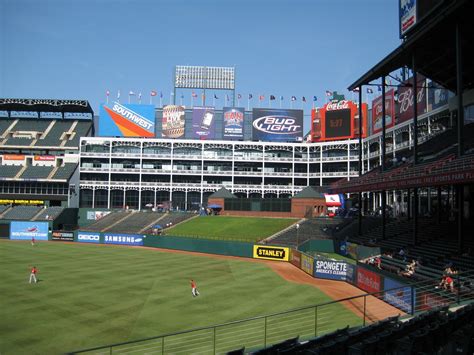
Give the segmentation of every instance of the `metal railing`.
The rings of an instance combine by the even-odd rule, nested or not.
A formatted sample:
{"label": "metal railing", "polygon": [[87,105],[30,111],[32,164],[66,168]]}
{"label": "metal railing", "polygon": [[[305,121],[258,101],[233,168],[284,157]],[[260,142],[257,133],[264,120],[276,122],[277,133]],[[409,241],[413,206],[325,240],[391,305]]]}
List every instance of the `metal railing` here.
{"label": "metal railing", "polygon": [[245,351],[252,351],[270,346],[290,338],[297,337],[301,340],[307,340],[346,327],[364,326],[394,316],[406,316],[443,306],[468,303],[474,301],[474,290],[463,287],[463,280],[469,280],[474,285],[474,271],[453,276],[457,284],[454,293],[437,287],[439,279],[429,280],[383,291],[290,310],[217,325],[142,339],[76,351],[70,354],[190,354],[221,354],[245,347]]}

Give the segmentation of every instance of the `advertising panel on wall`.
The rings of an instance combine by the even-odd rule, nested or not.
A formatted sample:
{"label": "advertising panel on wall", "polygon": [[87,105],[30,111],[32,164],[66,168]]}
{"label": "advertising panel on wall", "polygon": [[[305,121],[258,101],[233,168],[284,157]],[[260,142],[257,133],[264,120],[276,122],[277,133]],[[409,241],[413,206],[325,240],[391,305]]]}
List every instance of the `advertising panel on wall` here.
{"label": "advertising panel on wall", "polygon": [[[398,89],[398,118],[396,124],[404,122],[408,120],[413,119],[414,115],[413,108],[413,95],[414,91],[412,86],[413,82],[412,77],[401,84]],[[424,76],[418,73],[417,78],[417,103],[418,117],[426,111],[426,81]]]}
{"label": "advertising panel on wall", "polygon": [[234,140],[242,140],[244,131],[244,115],[245,109],[243,108],[223,107],[223,139]]}
{"label": "advertising panel on wall", "polygon": [[365,291],[370,293],[377,292],[381,290],[381,281],[380,276],[376,273],[359,266],[357,269],[357,281],[356,286]]}
{"label": "advertising panel on wall", "polygon": [[113,102],[109,104],[102,104],[100,108],[99,127],[99,136],[126,137],[155,137],[155,110],[153,105],[121,104],[118,102]]}
{"label": "advertising panel on wall", "polygon": [[301,269],[307,273],[313,276],[314,272],[314,258],[305,254],[301,254]]}
{"label": "advertising panel on wall", "polygon": [[448,104],[448,94],[449,94],[447,89],[445,89],[438,84],[434,82],[431,81],[428,85],[428,104],[431,108],[431,110],[434,110],[440,107]]}
{"label": "advertising panel on wall", "polygon": [[399,16],[400,34],[400,38],[403,38],[410,29],[416,24],[417,20],[417,0],[399,0]]}
{"label": "advertising panel on wall", "polygon": [[162,138],[184,138],[185,130],[185,107],[176,105],[168,105],[163,107],[162,128]]}
{"label": "advertising panel on wall", "polygon": [[319,278],[337,280],[345,280],[347,272],[347,263],[344,261],[319,260],[315,260],[314,271],[314,277]]}
{"label": "advertising panel on wall", "polygon": [[252,134],[253,140],[276,142],[303,142],[303,111],[301,110],[288,109],[254,108],[253,111]]}
{"label": "advertising panel on wall", "polygon": [[52,240],[57,241],[74,241],[74,233],[72,232],[54,231],[52,233]]}
{"label": "advertising panel on wall", "polygon": [[100,243],[100,235],[99,233],[89,232],[81,232],[79,231],[77,235],[77,240],[78,242],[93,243]]}
{"label": "advertising panel on wall", "polygon": [[[384,300],[388,303],[394,306],[407,313],[412,313],[413,307],[414,297],[412,298],[412,287],[407,286],[397,281],[387,277],[384,277],[384,295]],[[414,288],[413,292],[415,292]]]}
{"label": "advertising panel on wall", "polygon": [[285,247],[266,246],[260,245],[254,245],[253,250],[253,258],[272,260],[281,261],[289,261],[289,248]]}
{"label": "advertising panel on wall", "polygon": [[143,236],[141,235],[127,234],[110,234],[106,233],[108,234],[104,234],[104,243],[107,244],[130,245],[128,246],[142,246],[143,244]]}
{"label": "advertising panel on wall", "polygon": [[[321,128],[320,141],[334,140],[349,139],[354,138],[359,135],[358,122],[359,109],[357,104],[348,100],[342,100],[340,101],[333,101],[325,105],[320,109],[321,123]],[[363,113],[362,122],[362,137],[367,137],[367,105],[363,103],[362,108]]]}
{"label": "advertising panel on wall", "polygon": [[291,249],[291,253],[290,260],[291,263],[299,268],[301,268],[301,252],[298,251],[294,249]]}
{"label": "advertising panel on wall", "polygon": [[350,283],[354,284],[356,280],[355,280],[357,268],[357,266],[353,264],[347,263],[346,277],[346,281]]}
{"label": "advertising panel on wall", "polygon": [[22,222],[12,221],[10,224],[10,240],[29,240],[33,238],[37,240],[48,240],[49,224],[46,222],[38,222],[34,221]]}
{"label": "advertising panel on wall", "polygon": [[192,119],[193,139],[215,139],[215,116],[214,107],[193,107]]}
{"label": "advertising panel on wall", "polygon": [[311,142],[317,142],[321,140],[321,133],[322,135],[321,128],[321,113],[320,109],[317,108],[313,108],[311,112]]}
{"label": "advertising panel on wall", "polygon": [[87,220],[98,220],[102,218],[111,213],[110,211],[87,211],[86,216]]}
{"label": "advertising panel on wall", "polygon": [[[385,127],[388,128],[393,127],[395,122],[395,114],[394,89],[386,91],[385,98],[385,112],[386,110],[385,119]],[[379,96],[372,101],[372,133],[376,133],[382,131],[382,96]]]}

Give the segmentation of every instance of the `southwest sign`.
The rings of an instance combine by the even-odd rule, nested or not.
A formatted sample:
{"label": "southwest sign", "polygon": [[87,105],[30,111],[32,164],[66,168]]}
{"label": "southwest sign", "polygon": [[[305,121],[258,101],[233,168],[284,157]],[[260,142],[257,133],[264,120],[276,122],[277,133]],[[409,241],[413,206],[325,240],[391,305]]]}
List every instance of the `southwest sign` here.
{"label": "southwest sign", "polygon": [[109,105],[106,104],[101,106],[99,125],[99,134],[103,136],[142,137],[155,137],[155,114],[153,105],[123,105],[118,102],[114,102]]}
{"label": "southwest sign", "polygon": [[289,248],[285,247],[261,246],[263,245],[254,245],[253,250],[253,258],[272,260],[285,261],[289,261]]}

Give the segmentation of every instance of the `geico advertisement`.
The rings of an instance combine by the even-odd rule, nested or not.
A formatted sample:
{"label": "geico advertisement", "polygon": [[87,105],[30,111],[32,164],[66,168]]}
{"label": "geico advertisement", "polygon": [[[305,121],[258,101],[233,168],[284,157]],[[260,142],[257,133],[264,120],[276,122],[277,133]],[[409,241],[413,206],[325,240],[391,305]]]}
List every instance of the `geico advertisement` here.
{"label": "geico advertisement", "polygon": [[263,245],[254,245],[253,250],[253,258],[272,260],[285,261],[289,261],[289,248],[285,247],[261,246]]}
{"label": "geico advertisement", "polygon": [[99,233],[79,232],[77,238],[78,242],[95,243],[99,243],[100,241],[100,235]]}
{"label": "geico advertisement", "polygon": [[123,245],[142,246],[143,244],[143,237],[142,235],[120,234],[105,234],[104,236],[104,240],[105,244],[116,244]]}

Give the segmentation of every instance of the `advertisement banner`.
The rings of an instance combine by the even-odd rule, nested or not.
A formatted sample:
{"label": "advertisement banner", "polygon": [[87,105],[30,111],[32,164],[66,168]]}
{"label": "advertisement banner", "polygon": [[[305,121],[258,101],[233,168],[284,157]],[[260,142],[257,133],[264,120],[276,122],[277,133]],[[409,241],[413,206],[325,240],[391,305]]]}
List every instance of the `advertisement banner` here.
{"label": "advertisement banner", "polygon": [[[413,119],[414,114],[413,109],[413,104],[414,100],[413,96],[414,92],[413,87],[413,79],[411,78],[401,84],[398,89],[398,119],[396,123],[397,124],[404,122],[408,120]],[[418,73],[417,78],[417,103],[418,117],[426,111],[426,81],[424,76]]]}
{"label": "advertisement banner", "polygon": [[87,211],[86,216],[87,220],[98,220],[102,218],[111,213],[110,211]]}
{"label": "advertisement banner", "polygon": [[23,161],[25,159],[25,155],[21,154],[4,154],[3,156],[3,160],[19,160]]}
{"label": "advertisement banner", "polygon": [[438,108],[448,104],[448,90],[442,87],[436,83],[431,81],[428,85],[428,98],[429,106],[431,106],[431,110],[434,110]]}
{"label": "advertisement banner", "polygon": [[6,204],[25,205],[43,205],[44,203],[44,201],[40,200],[32,200],[12,199],[0,199],[0,204]]}
{"label": "advertisement banner", "polygon": [[404,37],[407,31],[409,31],[416,24],[417,20],[417,0],[399,0],[399,11],[400,33],[400,38]]}
{"label": "advertisement banner", "polygon": [[55,161],[57,157],[48,155],[43,155],[41,156],[35,156],[34,159],[36,161]]}
{"label": "advertisement banner", "polygon": [[215,116],[214,107],[194,107],[192,117],[193,139],[215,139]]}
{"label": "advertisement banner", "polygon": [[22,222],[12,221],[10,225],[10,240],[31,240],[33,237],[37,240],[48,240],[49,224],[46,222],[38,222],[34,221]]}
{"label": "advertisement banner", "polygon": [[232,140],[243,140],[244,128],[244,108],[239,108],[223,107],[223,139]]}
{"label": "advertisement banner", "polygon": [[[385,127],[388,128],[393,127],[395,122],[395,104],[394,100],[395,90],[391,89],[386,92],[385,97]],[[372,133],[376,133],[382,131],[382,96],[379,96],[372,101]]]}
{"label": "advertisement banner", "polygon": [[163,107],[162,128],[162,138],[184,138],[185,132],[185,106],[168,105]]}
{"label": "advertisement banner", "polygon": [[78,242],[93,243],[100,243],[100,235],[99,233],[89,232],[78,232],[78,234],[77,238]]}
{"label": "advertisement banner", "polygon": [[417,299],[416,303],[417,307],[416,311],[426,311],[449,305],[451,302],[451,300],[443,297],[434,291],[432,292],[424,291],[416,293]]}
{"label": "advertisement banner", "polygon": [[74,233],[72,232],[52,231],[52,240],[57,241],[74,241]]}
{"label": "advertisement banner", "polygon": [[310,275],[313,276],[314,272],[314,258],[309,256],[305,254],[301,254],[301,269]]}
{"label": "advertisement banner", "polygon": [[253,250],[253,258],[272,260],[283,261],[289,261],[289,248],[285,247],[266,246],[258,245],[254,245]]}
{"label": "advertisement banner", "polygon": [[412,313],[413,308],[412,301],[412,288],[395,280],[391,279],[387,277],[384,277],[384,290],[396,289],[384,293],[384,301],[390,304],[407,313]]}
{"label": "advertisement banner", "polygon": [[121,104],[118,102],[113,102],[109,104],[102,104],[100,108],[99,127],[99,136],[126,137],[155,137],[155,109],[153,105],[125,104]]}
{"label": "advertisement banner", "polygon": [[356,286],[365,291],[369,293],[377,292],[381,290],[381,282],[380,277],[377,273],[373,272],[361,267],[357,267],[357,281]]}
{"label": "advertisement banner", "polygon": [[356,280],[355,279],[356,272],[357,268],[357,266],[353,264],[347,263],[346,280],[348,282],[352,284],[354,284]]}
{"label": "advertisement banner", "polygon": [[143,244],[143,236],[141,235],[127,234],[105,234],[104,236],[104,240],[105,244],[131,245],[132,246],[142,246]]}
{"label": "advertisement banner", "polygon": [[337,280],[345,280],[347,272],[347,263],[344,261],[319,260],[315,260],[314,273],[314,277],[319,278]]}
{"label": "advertisement banner", "polygon": [[298,251],[294,249],[291,249],[291,256],[290,261],[291,263],[299,268],[301,268],[301,252]]}
{"label": "advertisement banner", "polygon": [[303,110],[283,109],[272,109],[254,108],[253,113],[252,134],[253,140],[276,142],[303,142]]}
{"label": "advertisement banner", "polygon": [[315,108],[311,110],[311,142],[319,142],[321,139],[321,112],[319,109]]}

